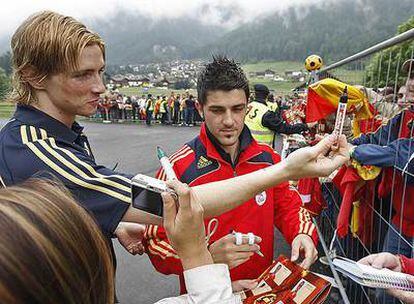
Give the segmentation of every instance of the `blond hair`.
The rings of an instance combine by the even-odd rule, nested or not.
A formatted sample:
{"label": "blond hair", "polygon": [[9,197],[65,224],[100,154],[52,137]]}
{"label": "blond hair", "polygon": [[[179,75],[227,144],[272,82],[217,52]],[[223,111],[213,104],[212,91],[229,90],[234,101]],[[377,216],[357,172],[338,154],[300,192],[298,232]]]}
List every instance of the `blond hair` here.
{"label": "blond hair", "polygon": [[108,245],[94,221],[83,208],[75,202],[68,191],[58,182],[36,179],[32,179],[21,185],[0,189],[0,228],[2,232],[0,236],[0,302],[12,304],[29,303],[74,303],[101,304],[114,303],[114,273]]}
{"label": "blond hair", "polygon": [[83,24],[71,17],[62,15],[49,11],[44,11],[31,16],[22,23],[13,35],[11,42],[13,74],[13,90],[10,98],[12,102],[23,105],[29,105],[37,101],[34,92],[34,88],[31,83],[40,83],[49,75],[77,69],[79,57],[85,46],[98,45],[101,49],[104,57],[105,52],[104,43],[100,36],[86,28]]}

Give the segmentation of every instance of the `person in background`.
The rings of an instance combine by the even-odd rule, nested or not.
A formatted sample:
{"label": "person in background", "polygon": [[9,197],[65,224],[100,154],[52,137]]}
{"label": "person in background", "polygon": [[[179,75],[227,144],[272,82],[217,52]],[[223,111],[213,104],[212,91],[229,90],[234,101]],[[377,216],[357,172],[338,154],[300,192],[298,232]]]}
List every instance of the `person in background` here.
{"label": "person in background", "polygon": [[185,100],[186,108],[186,125],[191,127],[194,123],[194,117],[195,105],[195,101],[193,95],[190,94],[188,98]]}
{"label": "person in background", "polygon": [[180,105],[181,99],[180,94],[177,94],[176,98],[174,100],[173,107],[174,105],[173,118],[173,125],[174,123],[176,125],[180,123]]}
{"label": "person in background", "polygon": [[155,107],[155,100],[153,99],[151,94],[149,94],[147,95],[146,104],[146,125],[149,126],[151,125],[151,123]]}
{"label": "person in background", "polygon": [[153,115],[155,121],[161,120],[160,119],[160,107],[162,100],[162,98],[158,95],[155,100],[155,103]]}
{"label": "person in background", "polygon": [[254,101],[248,104],[245,122],[252,134],[253,138],[259,142],[267,144],[273,148],[275,134],[288,134],[301,133],[308,130],[309,128],[314,126],[316,123],[305,124],[301,123],[293,125],[290,125],[283,121],[280,110],[272,111],[267,105],[267,100],[269,93],[269,89],[263,84],[254,84],[255,97]]}
{"label": "person in background", "polygon": [[135,121],[139,118],[139,102],[137,98],[137,96],[133,95],[131,98],[131,102],[132,116],[132,120]]}
{"label": "person in background", "polygon": [[[363,134],[359,137],[353,140],[349,145],[349,151],[351,158],[357,161],[362,165],[371,165],[383,168],[382,176],[378,187],[378,191],[380,198],[390,198],[392,204],[393,214],[391,221],[391,226],[388,230],[383,245],[383,251],[412,257],[413,253],[412,245],[414,241],[414,133],[414,60],[410,59],[403,64],[403,71],[409,74],[405,85],[406,91],[403,100],[405,104],[403,111],[388,121],[388,123],[377,130],[373,133]],[[386,297],[387,303],[395,303],[390,297]]]}
{"label": "person in background", "polygon": [[146,98],[144,93],[138,101],[139,111],[139,119],[142,120],[146,120]]}
{"label": "person in background", "polygon": [[163,124],[167,124],[168,122],[168,105],[167,101],[166,96],[162,96],[161,101],[159,108],[159,110],[161,117],[161,123]]}
{"label": "person in background", "polygon": [[131,120],[133,116],[133,112],[132,114],[133,109],[131,96],[127,96],[125,99],[124,108],[124,118],[127,120]]}
{"label": "person in background", "polygon": [[168,104],[167,111],[168,109],[168,123],[171,124],[173,123],[174,107],[175,96],[175,92],[173,91],[171,91],[170,96],[169,96],[167,104]]}
{"label": "person in background", "polygon": [[186,120],[186,112],[187,114],[186,107],[186,101],[188,97],[188,93],[184,94],[186,95],[183,94],[180,101],[180,116],[181,126],[183,126],[185,124]]}
{"label": "person in background", "polygon": [[267,107],[268,105],[269,110],[273,111],[273,112],[277,111],[278,107],[278,104],[275,99],[273,94],[269,94],[268,99],[266,103]]}

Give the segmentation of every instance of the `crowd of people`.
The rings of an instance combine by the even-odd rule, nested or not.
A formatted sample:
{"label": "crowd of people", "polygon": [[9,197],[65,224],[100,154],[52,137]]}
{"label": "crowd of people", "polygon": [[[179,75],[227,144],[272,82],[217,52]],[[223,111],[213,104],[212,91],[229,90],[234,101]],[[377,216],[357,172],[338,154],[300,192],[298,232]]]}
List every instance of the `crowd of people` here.
{"label": "crowd of people", "polygon": [[[198,101],[197,96],[192,95],[188,90],[181,93],[170,91],[168,95],[163,95],[143,94],[140,96],[120,93],[118,89],[113,89],[104,94],[99,101],[98,110],[92,117],[105,121],[111,121],[118,122],[129,121],[133,122],[140,121],[144,121],[148,124],[160,123],[164,125],[185,126],[192,126],[202,123],[202,119],[196,108]],[[302,101],[297,94],[278,95],[274,96],[271,92],[267,98],[267,106],[272,110],[280,109],[284,111],[292,108],[295,109],[298,105],[302,105]],[[253,91],[249,97],[249,101],[254,101],[257,95]],[[283,113],[283,120],[288,122],[292,125],[292,119],[287,119]]]}
{"label": "crowd of people", "polygon": [[123,121],[127,120],[132,121],[144,120],[148,126],[156,122],[165,125],[188,126],[194,126],[196,122],[201,123],[201,118],[195,108],[197,100],[194,96],[187,91],[182,94],[177,94],[172,90],[169,96],[163,95],[154,96],[151,94],[144,94],[140,97],[135,95],[128,96],[120,93],[115,90],[105,95],[100,101],[98,106],[98,110],[94,117],[107,121]]}
{"label": "crowd of people", "polygon": [[[266,86],[257,84],[251,96],[247,77],[239,65],[224,56],[214,57],[198,75],[197,98],[189,94],[154,97],[149,94],[138,99],[111,92],[102,99],[105,89],[102,79],[105,45],[101,37],[73,18],[53,12],[41,12],[26,19],[13,35],[11,44],[14,74],[12,101],[16,104],[16,113],[0,132],[0,182],[0,223],[3,232],[0,238],[0,303],[117,303],[114,282],[116,260],[112,242],[115,237],[130,254],[147,254],[158,272],[180,276],[181,296],[160,300],[159,303],[242,303],[238,291],[257,287],[256,278],[272,263],[274,250],[274,227],[280,231],[291,246],[291,260],[308,270],[317,258],[317,230],[313,222],[312,195],[317,187],[311,187],[311,196],[292,188],[288,181],[325,177],[336,171],[336,177],[362,167],[368,170],[374,166],[384,170],[379,187],[385,197],[391,193],[391,204],[394,210],[391,229],[383,248],[391,253],[365,257],[361,262],[376,267],[413,273],[412,246],[403,247],[393,233],[397,231],[412,244],[414,236],[414,200],[413,121],[414,79],[411,67],[413,59],[404,65],[408,76],[399,112],[387,119],[378,107],[369,108],[369,94],[361,88],[367,102],[365,107],[371,114],[358,120],[360,137],[332,134],[332,117],[309,121],[309,100],[297,95],[287,99],[273,97]],[[164,211],[162,219],[131,206],[131,175],[118,172],[97,164],[87,137],[75,119],[77,115],[89,117],[98,110],[105,119],[144,119],[149,126],[154,121],[192,126],[196,112],[203,122],[198,135],[169,157],[177,178],[169,181],[163,167],[157,173],[157,178],[164,180],[175,193],[162,193]],[[276,152],[277,136],[302,134],[308,147],[286,151],[283,158]],[[338,225],[338,234],[347,233],[350,214],[347,196],[357,194],[345,187],[338,223],[346,222],[345,232]],[[412,292],[392,292],[393,296],[414,304]],[[237,233],[250,234],[249,241],[237,242]],[[359,115],[356,111],[345,125],[344,134],[353,128],[345,128]]]}

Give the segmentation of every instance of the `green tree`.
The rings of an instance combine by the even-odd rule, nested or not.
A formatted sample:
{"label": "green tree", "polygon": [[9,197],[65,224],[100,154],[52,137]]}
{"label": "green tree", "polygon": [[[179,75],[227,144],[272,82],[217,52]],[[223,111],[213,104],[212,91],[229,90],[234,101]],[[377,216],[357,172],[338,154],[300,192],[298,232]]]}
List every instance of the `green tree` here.
{"label": "green tree", "polygon": [[0,68],[2,68],[6,74],[7,75],[11,75],[12,70],[11,63],[11,53],[8,51],[0,56]]}
{"label": "green tree", "polygon": [[[401,71],[401,67],[404,61],[411,58],[414,58],[414,44],[412,40],[410,40],[385,50],[374,55],[370,61],[366,69],[366,85],[370,87],[376,87],[393,86],[397,83],[398,86],[402,86],[406,80],[406,75]],[[414,28],[414,15],[405,22],[398,26],[397,34],[400,34]]]}
{"label": "green tree", "polygon": [[5,71],[1,68],[0,69],[0,101],[3,101],[9,92],[10,88],[10,78],[6,75]]}

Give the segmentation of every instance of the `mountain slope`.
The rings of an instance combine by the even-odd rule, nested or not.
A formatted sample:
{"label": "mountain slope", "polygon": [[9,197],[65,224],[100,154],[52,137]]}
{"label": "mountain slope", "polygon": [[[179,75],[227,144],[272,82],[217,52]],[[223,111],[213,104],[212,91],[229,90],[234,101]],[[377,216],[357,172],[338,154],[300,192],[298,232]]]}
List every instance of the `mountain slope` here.
{"label": "mountain slope", "polygon": [[397,26],[414,14],[414,7],[411,0],[400,0],[396,3],[388,0],[364,0],[360,1],[343,1],[317,6],[292,8],[282,14],[275,13],[256,21],[242,26],[226,34],[216,41],[199,49],[194,52],[193,57],[206,57],[211,53],[225,53],[244,61],[269,60],[302,60],[311,53],[321,54],[327,60],[339,59],[345,57],[395,35]]}

